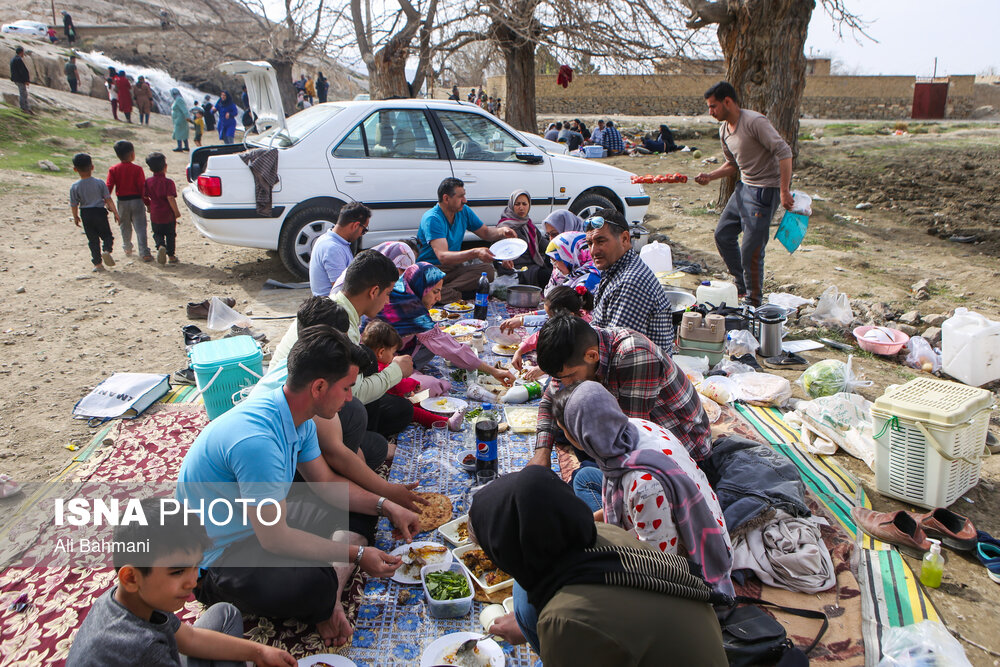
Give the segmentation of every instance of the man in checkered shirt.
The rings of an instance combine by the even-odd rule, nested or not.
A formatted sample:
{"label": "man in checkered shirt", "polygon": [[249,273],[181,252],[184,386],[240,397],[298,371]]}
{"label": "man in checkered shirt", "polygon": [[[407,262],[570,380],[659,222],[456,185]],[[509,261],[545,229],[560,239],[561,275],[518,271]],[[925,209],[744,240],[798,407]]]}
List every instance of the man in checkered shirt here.
{"label": "man in checkered shirt", "polygon": [[614,155],[622,153],[625,147],[622,137],[612,121],[608,121],[602,135],[601,144],[607,151],[607,155]]}
{"label": "man in checkered shirt", "polygon": [[529,464],[550,466],[552,448],[558,438],[562,441],[560,429],[551,419],[551,398],[564,386],[587,380],[597,380],[614,395],[627,417],[648,419],[668,430],[681,441],[694,459],[700,461],[708,457],[711,451],[711,434],[709,420],[696,391],[681,369],[644,336],[625,329],[592,327],[581,318],[570,315],[560,315],[549,319],[540,331],[537,351],[539,367],[552,377],[539,406],[535,453]]}
{"label": "man in checkered shirt", "polygon": [[665,355],[671,355],[674,336],[670,303],[654,274],[631,246],[631,235],[625,219],[616,209],[601,209],[585,223],[587,242],[595,265],[602,273],[595,295],[595,306],[592,312],[592,323],[598,327],[624,327],[642,334],[658,346]]}

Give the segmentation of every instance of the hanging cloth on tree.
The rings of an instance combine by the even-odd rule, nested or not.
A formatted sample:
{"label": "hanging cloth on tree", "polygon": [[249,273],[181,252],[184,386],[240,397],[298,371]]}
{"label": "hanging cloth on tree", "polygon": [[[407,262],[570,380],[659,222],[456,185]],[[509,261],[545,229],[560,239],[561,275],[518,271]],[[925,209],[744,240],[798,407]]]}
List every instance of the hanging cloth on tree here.
{"label": "hanging cloth on tree", "polygon": [[561,65],[558,72],[557,79],[557,83],[564,88],[567,88],[573,77],[573,69],[567,65]]}

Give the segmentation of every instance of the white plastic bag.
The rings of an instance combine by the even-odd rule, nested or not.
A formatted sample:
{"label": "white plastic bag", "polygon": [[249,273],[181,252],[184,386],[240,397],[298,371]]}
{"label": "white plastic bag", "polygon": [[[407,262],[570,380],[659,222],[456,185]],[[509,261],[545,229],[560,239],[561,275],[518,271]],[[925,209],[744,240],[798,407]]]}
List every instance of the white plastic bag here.
{"label": "white plastic bag", "polygon": [[928,372],[938,372],[941,368],[941,355],[939,351],[935,351],[927,340],[921,336],[914,336],[909,339],[906,348],[908,354],[905,360],[905,364],[910,367]]}
{"label": "white plastic bag", "polygon": [[801,191],[791,191],[793,199],[793,206],[789,212],[811,217],[812,211],[811,206],[812,198],[807,194]]}
{"label": "white plastic bag", "polygon": [[801,297],[788,293],[772,293],[768,295],[768,303],[774,305],[781,307],[789,311],[795,311],[799,306],[806,305],[812,305],[814,300]]}
{"label": "white plastic bag", "polygon": [[748,365],[724,357],[721,361],[712,368],[713,371],[723,371],[727,376],[731,376],[744,373],[751,373],[756,372],[756,369]]}
{"label": "white plastic bag", "polygon": [[755,373],[737,374],[729,378],[735,387],[735,399],[752,405],[765,406],[782,406],[791,396],[792,392],[790,383],[786,378],[768,373]]}
{"label": "white plastic bag", "polygon": [[707,356],[702,356],[698,357],[678,354],[676,354],[670,358],[676,366],[686,373],[693,371],[703,374],[709,373],[710,364]]}
{"label": "white plastic bag", "polygon": [[813,398],[829,396],[839,392],[853,392],[856,388],[871,385],[871,381],[861,381],[854,373],[852,367],[853,356],[849,356],[847,363],[834,359],[827,359],[816,363],[807,368],[796,382]]}
{"label": "white plastic bag", "polygon": [[246,327],[251,327],[251,321],[249,317],[236,311],[227,305],[219,297],[212,297],[209,307],[206,326],[208,330],[217,332],[228,330],[233,326]]}
{"label": "white plastic bag", "polygon": [[820,325],[845,327],[853,321],[854,315],[847,295],[839,292],[836,286],[831,285],[822,294],[814,312],[810,316],[813,321]]}
{"label": "white plastic bag", "polygon": [[972,667],[959,641],[951,635],[944,625],[935,621],[926,620],[908,626],[889,628],[884,632],[882,639],[882,647],[883,656],[877,667]]}
{"label": "white plastic bag", "polygon": [[706,378],[696,386],[697,391],[701,394],[720,404],[725,404],[736,400],[736,388],[732,379],[724,376],[712,376]]}
{"label": "white plastic bag", "polygon": [[725,354],[735,357],[741,357],[747,354],[755,354],[760,345],[751,332],[747,330],[732,330],[726,333]]}
{"label": "white plastic bag", "polygon": [[839,392],[830,396],[798,402],[795,410],[785,415],[785,422],[801,431],[803,444],[809,452],[832,455],[838,446],[870,467],[874,470],[875,442],[873,436],[873,420],[871,414],[872,403],[860,395],[843,392]]}

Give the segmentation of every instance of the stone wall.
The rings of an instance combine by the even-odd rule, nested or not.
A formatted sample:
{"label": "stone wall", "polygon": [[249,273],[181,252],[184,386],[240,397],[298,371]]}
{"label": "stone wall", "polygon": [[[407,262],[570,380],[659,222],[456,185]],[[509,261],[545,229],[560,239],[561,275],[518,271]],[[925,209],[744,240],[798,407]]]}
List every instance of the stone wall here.
{"label": "stone wall", "polygon": [[[717,75],[603,75],[579,76],[565,89],[557,84],[555,76],[537,76],[536,81],[536,107],[539,114],[696,115],[706,114],[703,92],[720,79]],[[915,77],[907,76],[807,76],[803,97],[802,117],[893,120],[910,118]],[[976,102],[973,76],[952,76],[950,82],[946,118],[968,118],[977,107],[991,102]],[[486,87],[487,94],[505,96],[505,76],[489,78]]]}

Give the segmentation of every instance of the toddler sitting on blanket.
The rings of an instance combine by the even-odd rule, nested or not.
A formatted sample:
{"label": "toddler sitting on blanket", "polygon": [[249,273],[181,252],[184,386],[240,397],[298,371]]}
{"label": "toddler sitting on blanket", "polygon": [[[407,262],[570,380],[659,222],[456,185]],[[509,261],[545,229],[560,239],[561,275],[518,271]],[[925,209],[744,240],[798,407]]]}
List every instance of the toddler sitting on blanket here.
{"label": "toddler sitting on blanket", "polygon": [[[377,363],[377,370],[380,371],[390,364],[402,343],[401,337],[391,325],[381,320],[373,319],[368,322],[362,334],[362,342],[373,354]],[[450,382],[427,375],[414,372],[410,377],[404,378],[387,392],[396,396],[407,397],[422,389],[429,389],[432,396],[439,396],[446,393],[450,388]],[[431,428],[434,422],[445,420],[443,416],[426,410],[415,404],[413,421],[426,428]]]}

